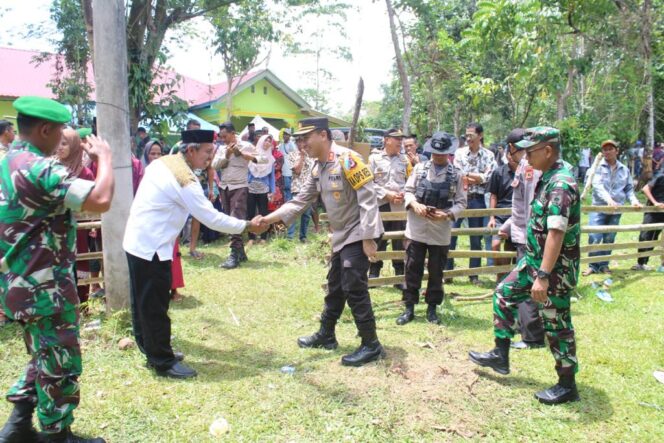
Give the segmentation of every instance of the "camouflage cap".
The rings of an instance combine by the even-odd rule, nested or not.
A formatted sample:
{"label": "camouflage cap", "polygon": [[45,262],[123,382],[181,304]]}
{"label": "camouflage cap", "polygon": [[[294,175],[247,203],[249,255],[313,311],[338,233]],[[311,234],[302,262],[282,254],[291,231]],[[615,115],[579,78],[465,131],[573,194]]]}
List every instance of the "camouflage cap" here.
{"label": "camouflage cap", "polygon": [[541,127],[536,127],[528,128],[522,140],[515,144],[516,147],[522,149],[526,149],[544,142],[560,142],[560,132],[557,128],[540,126]]}

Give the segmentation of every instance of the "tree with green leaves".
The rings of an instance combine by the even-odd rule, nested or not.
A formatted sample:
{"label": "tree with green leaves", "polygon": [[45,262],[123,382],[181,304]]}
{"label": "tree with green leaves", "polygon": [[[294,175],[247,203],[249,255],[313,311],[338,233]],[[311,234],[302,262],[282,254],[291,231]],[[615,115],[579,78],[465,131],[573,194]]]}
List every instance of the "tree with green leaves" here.
{"label": "tree with green leaves", "polygon": [[[300,70],[305,84],[297,89],[298,93],[317,110],[325,113],[330,112],[329,98],[334,80],[331,65],[340,61],[352,61],[352,52],[346,43],[347,35],[346,29],[347,13],[354,8],[350,3],[332,0],[296,0],[287,4],[285,9],[276,15],[279,25],[283,30],[280,37],[280,43],[284,50],[285,55],[293,56],[297,59],[303,57],[310,58],[308,63],[294,63],[294,68]],[[333,30],[342,38],[333,45],[328,37],[329,28]]]}
{"label": "tree with green leaves", "polygon": [[[179,79],[168,74],[165,65],[168,57],[163,44],[167,32],[197,17],[201,17],[223,7],[227,7],[238,0],[132,0],[127,3],[127,47],[129,70],[129,100],[130,126],[133,134],[141,120],[164,127],[168,126],[168,121],[176,118],[187,109],[187,104],[173,94]],[[83,13],[89,45],[92,46],[94,31],[92,19],[92,0],[80,0],[81,6],[79,13]]]}
{"label": "tree with green leaves", "polygon": [[272,19],[262,0],[243,0],[233,5],[220,8],[210,14],[211,21],[215,28],[214,44],[216,48],[215,52],[220,55],[223,62],[223,68],[227,81],[228,87],[226,98],[227,118],[231,119],[233,110],[232,103],[233,93],[251,69],[260,64],[259,57],[264,46],[277,40],[280,33],[275,29]]}
{"label": "tree with green leaves", "polygon": [[54,76],[48,85],[52,90],[57,100],[70,105],[78,125],[91,124],[90,112],[91,108],[90,97],[93,89],[88,80],[88,66],[91,54],[86,38],[86,32],[84,20],[79,11],[80,6],[78,0],[54,0],[50,8],[50,16],[62,38],[52,40],[56,49],[56,54],[42,53],[34,60],[38,63],[54,62],[55,71]]}

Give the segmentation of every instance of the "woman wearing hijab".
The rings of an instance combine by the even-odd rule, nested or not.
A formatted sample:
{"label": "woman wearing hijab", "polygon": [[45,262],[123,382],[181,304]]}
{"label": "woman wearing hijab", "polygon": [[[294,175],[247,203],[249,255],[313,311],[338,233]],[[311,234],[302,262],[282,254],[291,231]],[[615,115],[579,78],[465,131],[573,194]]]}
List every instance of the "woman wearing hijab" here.
{"label": "woman wearing hijab", "polygon": [[[264,216],[268,214],[268,202],[275,191],[275,170],[274,172],[275,159],[273,155],[273,149],[272,136],[268,135],[262,135],[258,141],[256,147],[258,155],[263,155],[268,161],[261,164],[250,162],[248,166],[248,187],[247,210],[247,219],[251,221],[257,213]],[[261,243],[265,242],[267,238],[267,231],[261,234]],[[256,235],[249,232],[250,245],[255,240]]]}
{"label": "woman wearing hijab", "polygon": [[[179,301],[183,299],[182,295],[178,291],[179,288],[183,288],[185,285],[184,281],[181,257],[179,249],[179,243],[177,240],[174,246],[173,259],[171,265],[172,280],[171,285],[171,297],[173,301]],[[146,143],[144,152],[142,157],[142,164],[146,167],[153,161],[161,157],[162,155],[162,147],[159,141],[153,140]]]}
{"label": "woman wearing hijab", "polygon": [[160,142],[156,140],[152,140],[146,143],[142,158],[142,163],[145,168],[154,160],[161,157],[162,155],[163,148]]}
{"label": "woman wearing hijab", "polygon": [[[63,132],[63,136],[61,142],[56,151],[55,155],[58,159],[69,171],[72,175],[82,179],[94,181],[95,179],[93,172],[84,165],[83,158],[84,151],[82,146],[81,139],[77,131],[68,127]],[[90,230],[78,230],[76,244],[78,253],[85,253],[89,252],[89,242]],[[77,280],[90,277],[90,264],[88,260],[75,262]],[[87,302],[89,295],[89,286],[78,286],[78,294],[81,303]]]}
{"label": "woman wearing hijab", "polygon": [[[285,188],[284,178],[282,172],[285,160],[284,155],[279,151],[278,146],[275,145],[272,150],[272,155],[274,158],[275,189],[269,200],[268,207],[268,211],[271,212],[279,208],[284,202],[285,191],[284,186]],[[269,136],[272,144],[274,145],[274,142],[271,136]]]}

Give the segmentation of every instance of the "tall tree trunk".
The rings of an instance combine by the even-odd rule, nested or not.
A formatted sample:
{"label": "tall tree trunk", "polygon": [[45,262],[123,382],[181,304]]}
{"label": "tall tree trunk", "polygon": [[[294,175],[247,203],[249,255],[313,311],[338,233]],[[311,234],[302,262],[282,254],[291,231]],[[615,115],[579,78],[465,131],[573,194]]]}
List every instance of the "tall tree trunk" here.
{"label": "tall tree trunk", "polygon": [[396,62],[403,93],[404,105],[404,109],[402,123],[404,133],[410,134],[410,119],[412,111],[412,98],[410,84],[406,70],[399,43],[395,22],[395,12],[391,0],[385,0],[389,19],[391,35],[395,51]]}
{"label": "tall tree trunk", "polygon": [[565,89],[557,94],[557,121],[563,120],[567,114],[567,101],[573,92],[574,81],[577,73],[577,70],[571,62],[573,59],[577,57],[576,51],[577,45],[577,40],[576,37],[570,51],[570,61],[567,68],[567,81],[565,87]]}
{"label": "tall tree trunk", "polygon": [[226,74],[228,88],[227,86],[226,103],[226,108],[227,114],[226,121],[231,121],[232,113],[233,99],[233,95],[234,89],[232,84],[233,80],[232,74],[228,72]]}
{"label": "tall tree trunk", "polygon": [[83,14],[86,30],[88,44],[90,51],[90,59],[92,60],[94,66],[94,38],[93,27],[92,4],[92,0],[80,0],[81,7]]}
{"label": "tall tree trunk", "polygon": [[349,134],[348,145],[349,148],[353,149],[357,133],[357,126],[359,119],[363,97],[364,89],[364,82],[362,77],[360,77],[358,84],[357,92],[352,121]]}
{"label": "tall tree trunk", "polygon": [[126,256],[120,240],[124,237],[125,227],[133,197],[132,180],[132,164],[130,150],[128,106],[127,59],[125,24],[125,4],[123,0],[94,0],[95,54],[95,71],[98,124],[99,135],[108,141],[112,149],[113,173],[115,177],[115,189],[110,211],[102,215],[104,274],[104,281],[108,313],[129,307],[129,282]]}
{"label": "tall tree trunk", "polygon": [[652,49],[651,41],[652,35],[652,0],[644,0],[642,13],[641,41],[644,63],[644,85],[646,88],[646,110],[647,118],[646,139],[644,151],[644,166],[642,176],[642,181],[649,179],[652,174],[652,154],[654,145],[655,127],[654,84],[653,80]]}
{"label": "tall tree trunk", "polygon": [[461,108],[459,104],[457,103],[454,109],[453,121],[453,125],[454,135],[457,138],[461,137],[460,136],[460,126]]}

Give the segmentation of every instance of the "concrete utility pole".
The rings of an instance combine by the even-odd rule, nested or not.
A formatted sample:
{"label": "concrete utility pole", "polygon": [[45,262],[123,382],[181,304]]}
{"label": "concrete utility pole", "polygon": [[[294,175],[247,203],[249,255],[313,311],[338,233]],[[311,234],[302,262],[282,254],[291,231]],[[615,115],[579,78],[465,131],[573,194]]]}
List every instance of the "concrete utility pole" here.
{"label": "concrete utility pole", "polygon": [[102,228],[104,268],[103,270],[108,313],[129,307],[129,282],[127,261],[122,246],[126,223],[133,197],[128,96],[128,81],[125,12],[125,2],[121,0],[93,0],[94,66],[96,89],[97,128],[100,136],[110,144],[112,151],[112,160],[115,179],[115,192],[110,211],[102,215]]}

